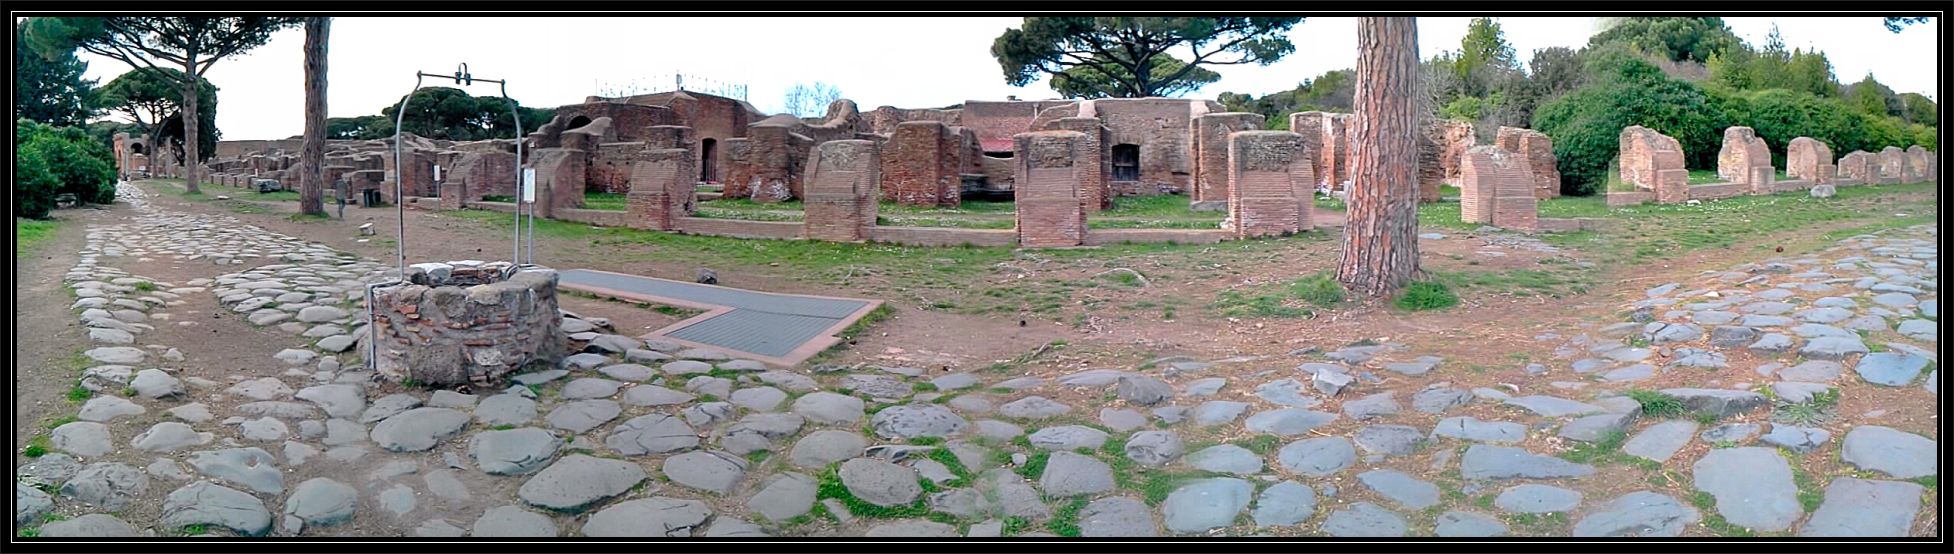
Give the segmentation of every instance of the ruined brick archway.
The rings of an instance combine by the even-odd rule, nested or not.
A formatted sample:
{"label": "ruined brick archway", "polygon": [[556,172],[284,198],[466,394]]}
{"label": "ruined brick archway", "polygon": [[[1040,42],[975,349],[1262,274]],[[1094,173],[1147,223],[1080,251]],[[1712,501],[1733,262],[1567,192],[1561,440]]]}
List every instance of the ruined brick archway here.
{"label": "ruined brick archway", "polygon": [[570,120],[567,124],[564,130],[567,131],[584,127],[592,123],[592,119],[586,116],[580,115]]}

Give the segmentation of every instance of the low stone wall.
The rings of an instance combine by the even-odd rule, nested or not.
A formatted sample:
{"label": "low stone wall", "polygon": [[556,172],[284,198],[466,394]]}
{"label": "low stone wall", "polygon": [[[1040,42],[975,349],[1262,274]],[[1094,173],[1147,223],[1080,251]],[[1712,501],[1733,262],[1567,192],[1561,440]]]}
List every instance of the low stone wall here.
{"label": "low stone wall", "polygon": [[1234,238],[1235,231],[1216,229],[1101,229],[1090,231],[1086,236],[1085,245],[1092,246],[1126,243],[1214,244]]}
{"label": "low stone wall", "polygon": [[1605,194],[1606,204],[1612,208],[1630,206],[1643,204],[1654,200],[1654,193],[1650,191],[1639,191],[1635,192],[1609,192]]}
{"label": "low stone wall", "polygon": [[875,242],[917,246],[943,247],[968,245],[987,247],[1003,247],[1014,246],[1018,243],[1016,229],[976,229],[925,227],[897,227],[879,226],[872,229],[871,240]]}
{"label": "low stone wall", "polygon": [[1752,185],[1748,183],[1720,183],[1717,184],[1693,185],[1689,187],[1689,198],[1699,200],[1709,200],[1727,198],[1744,195],[1752,192]]}
{"label": "low stone wall", "polygon": [[501,378],[539,359],[553,364],[564,355],[569,340],[562,328],[556,293],[558,274],[552,269],[535,267],[523,269],[504,279],[503,272],[512,265],[507,262],[465,262],[417,264],[409,267],[404,284],[376,289],[372,308],[376,338],[374,365],[379,374],[396,381],[410,379],[425,384],[495,386]]}
{"label": "low stone wall", "polygon": [[782,222],[737,220],[691,217],[679,218],[679,229],[686,234],[733,237],[737,238],[792,239],[803,238],[803,222],[795,221]]}
{"label": "low stone wall", "polygon": [[559,209],[554,215],[554,219],[608,227],[622,227],[627,225],[629,221],[629,213],[624,211],[584,209]]}

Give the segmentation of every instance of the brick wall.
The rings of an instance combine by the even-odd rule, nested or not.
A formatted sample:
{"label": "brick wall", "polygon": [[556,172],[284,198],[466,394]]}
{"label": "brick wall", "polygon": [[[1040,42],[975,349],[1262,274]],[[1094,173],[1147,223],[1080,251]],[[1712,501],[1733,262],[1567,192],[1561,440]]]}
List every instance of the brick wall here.
{"label": "brick wall", "polygon": [[1747,185],[1751,192],[1760,194],[1769,193],[1771,184],[1768,179],[1761,182],[1755,178],[1758,168],[1765,169],[1764,175],[1775,176],[1775,170],[1771,164],[1770,150],[1764,140],[1756,136],[1754,130],[1748,127],[1737,126],[1727,128],[1724,134],[1724,141],[1718,157],[1718,173],[1722,181]]}
{"label": "brick wall", "polygon": [[1632,183],[1638,188],[1653,191],[1657,203],[1679,203],[1688,200],[1688,177],[1679,143],[1673,138],[1640,126],[1631,126],[1624,129],[1620,135],[1620,175],[1625,182]]}
{"label": "brick wall", "polygon": [[1313,182],[1312,167],[1307,159],[1310,154],[1300,134],[1287,131],[1242,131],[1230,134],[1228,144],[1228,199],[1229,219],[1238,237],[1284,236],[1312,228]]}
{"label": "brick wall", "polygon": [[1324,170],[1329,168],[1323,163],[1325,143],[1324,129],[1328,115],[1320,111],[1290,113],[1289,129],[1301,137],[1304,150],[1309,153],[1308,160],[1311,165],[1313,180],[1313,187],[1320,188],[1329,185],[1330,174]]}
{"label": "brick wall", "polygon": [[1835,167],[1832,153],[1827,145],[1809,137],[1796,137],[1787,144],[1787,176],[1791,178],[1811,181],[1816,184],[1830,184],[1835,176]]}
{"label": "brick wall", "polygon": [[627,193],[628,213],[627,223],[632,227],[659,230],[678,230],[678,219],[689,215],[696,204],[694,181],[690,180],[692,155],[687,148],[660,148],[640,150],[633,164],[632,182],[638,184]]}
{"label": "brick wall", "polygon": [[1907,164],[1907,183],[1934,181],[1937,177],[1934,171],[1934,158],[1931,152],[1919,145],[1913,145],[1906,150]]}
{"label": "brick wall", "polygon": [[881,199],[909,206],[934,206],[955,207],[961,204],[961,182],[960,173],[962,146],[960,136],[952,133],[950,127],[935,121],[914,121],[898,124],[881,156]]}
{"label": "brick wall", "polygon": [[803,222],[773,222],[691,217],[679,218],[678,226],[686,235],[720,236],[738,238],[767,239],[794,239],[803,237],[804,227]]}
{"label": "brick wall", "polygon": [[1355,114],[1330,113],[1326,115],[1323,136],[1323,147],[1322,162],[1317,168],[1326,174],[1333,190],[1345,190],[1345,185],[1350,179],[1350,164],[1353,158]]}
{"label": "brick wall", "polygon": [[1129,187],[1137,194],[1160,194],[1187,191],[1193,184],[1193,160],[1191,124],[1197,108],[1206,109],[1205,101],[1165,98],[1094,99],[1092,115],[1099,118],[1110,131],[1110,140],[1114,145],[1129,144],[1139,146],[1139,180]]}
{"label": "brick wall", "polygon": [[1537,211],[1537,189],[1526,159],[1495,145],[1472,147],[1461,158],[1461,208],[1463,221],[1531,232],[1539,230]]}
{"label": "brick wall", "polygon": [[1908,174],[1907,160],[1903,150],[1889,145],[1878,154],[1879,166],[1879,184],[1897,184],[1902,182]]}
{"label": "brick wall", "polygon": [[533,151],[531,166],[536,170],[536,201],[535,212],[539,217],[552,218],[555,210],[577,208],[582,206],[586,180],[586,151],[564,148],[547,148]]}
{"label": "brick wall", "polygon": [[1744,183],[1720,183],[1716,184],[1695,185],[1689,187],[1689,194],[1691,199],[1704,200],[1713,200],[1734,197],[1752,193],[1752,185]]}
{"label": "brick wall", "polygon": [[963,245],[997,247],[1017,245],[1017,231],[1008,229],[980,229],[878,226],[872,229],[871,240],[876,242],[918,246],[946,247]]}
{"label": "brick wall", "polygon": [[1459,183],[1461,158],[1466,150],[1477,145],[1475,131],[1471,121],[1446,120],[1441,122],[1443,137],[1440,164],[1444,172],[1444,182],[1455,186]]}
{"label": "brick wall", "polygon": [[1560,197],[1561,178],[1557,168],[1557,159],[1554,154],[1551,139],[1544,134],[1534,130],[1510,127],[1499,127],[1495,141],[1497,145],[1525,160],[1531,177],[1536,187],[1536,198],[1541,199]]}
{"label": "brick wall", "polygon": [[1835,180],[1840,184],[1869,184],[1877,182],[1878,164],[1877,155],[1862,151],[1854,151],[1843,156],[1838,162]]}
{"label": "brick wall", "polygon": [[1206,114],[1193,118],[1191,125],[1191,136],[1193,143],[1192,170],[1194,182],[1189,195],[1192,202],[1228,202],[1232,197],[1229,191],[1231,170],[1236,166],[1229,159],[1234,143],[1229,135],[1239,131],[1261,130],[1265,119],[1261,114],[1232,112]]}
{"label": "brick wall", "polygon": [[1114,194],[1110,186],[1111,166],[1111,153],[1110,132],[1097,117],[1069,117],[1053,121],[1051,130],[1065,130],[1079,132],[1086,137],[1081,150],[1082,159],[1081,182],[1084,206],[1088,214],[1111,208]]}
{"label": "brick wall", "polygon": [[723,198],[750,198],[758,202],[773,202],[800,197],[801,179],[808,156],[814,143],[812,139],[792,132],[791,126],[766,124],[750,126],[744,139],[729,139],[720,143],[724,153],[722,171],[725,176]]}
{"label": "brick wall", "polygon": [[872,237],[877,215],[879,174],[881,165],[879,150],[874,142],[863,140],[823,142],[818,148],[818,157],[809,176],[804,215],[805,235],[808,239],[846,242],[862,241]]}
{"label": "brick wall", "polygon": [[1086,216],[1083,204],[1081,154],[1086,138],[1084,134],[1072,131],[1044,131],[1018,134],[1014,138],[1017,182],[1015,191],[1016,203],[1016,228],[1021,246],[1029,248],[1080,246],[1084,242],[1086,231]]}

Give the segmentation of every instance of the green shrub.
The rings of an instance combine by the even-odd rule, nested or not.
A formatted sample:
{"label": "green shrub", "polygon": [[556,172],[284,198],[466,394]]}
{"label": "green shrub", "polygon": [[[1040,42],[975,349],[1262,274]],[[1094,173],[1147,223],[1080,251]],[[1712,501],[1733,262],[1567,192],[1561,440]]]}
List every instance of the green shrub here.
{"label": "green shrub", "polygon": [[15,169],[17,216],[44,219],[60,194],[73,194],[79,203],[111,203],[114,197],[115,172],[112,154],[107,147],[90,139],[84,129],[72,127],[53,127],[22,118],[16,122],[16,165]]}
{"label": "green shrub", "polygon": [[1459,301],[1458,297],[1443,284],[1429,281],[1411,283],[1395,301],[1395,305],[1400,309],[1411,311],[1422,311],[1446,308],[1456,305]]}

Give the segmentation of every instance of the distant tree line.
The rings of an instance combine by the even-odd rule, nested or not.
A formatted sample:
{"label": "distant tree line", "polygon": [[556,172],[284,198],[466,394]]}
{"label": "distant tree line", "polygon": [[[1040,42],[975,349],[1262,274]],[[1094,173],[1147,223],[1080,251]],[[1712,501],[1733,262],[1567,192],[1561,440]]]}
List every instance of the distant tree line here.
{"label": "distant tree line", "polygon": [[[499,96],[471,96],[466,91],[449,87],[425,87],[414,92],[402,125],[404,131],[428,138],[461,141],[517,138],[508,102]],[[379,115],[333,118],[327,119],[327,136],[332,139],[369,140],[392,138],[399,105],[397,101],[382,109]],[[517,109],[521,114],[523,134],[531,133],[552,119],[556,110],[521,107],[518,102]]]}

